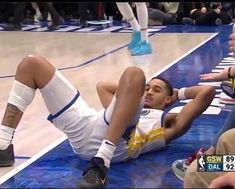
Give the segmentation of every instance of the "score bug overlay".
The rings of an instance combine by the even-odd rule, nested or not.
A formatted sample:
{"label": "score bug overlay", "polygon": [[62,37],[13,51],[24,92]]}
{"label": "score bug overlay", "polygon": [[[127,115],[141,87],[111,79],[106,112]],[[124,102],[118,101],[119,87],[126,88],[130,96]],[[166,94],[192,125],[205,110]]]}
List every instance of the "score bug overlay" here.
{"label": "score bug overlay", "polygon": [[231,172],[235,171],[235,155],[199,155],[197,158],[197,170],[200,172]]}

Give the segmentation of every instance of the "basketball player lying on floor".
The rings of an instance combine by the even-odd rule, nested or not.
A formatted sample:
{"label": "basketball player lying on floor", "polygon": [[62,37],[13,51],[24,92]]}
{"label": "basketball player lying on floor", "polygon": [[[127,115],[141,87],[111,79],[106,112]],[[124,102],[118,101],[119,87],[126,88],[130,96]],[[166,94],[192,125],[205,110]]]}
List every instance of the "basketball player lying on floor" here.
{"label": "basketball player lying on floor", "polygon": [[[97,84],[97,91],[104,109],[98,112],[88,106],[79,93],[47,60],[42,57],[36,56],[26,56],[20,63],[17,69],[15,78],[6,109],[0,128],[0,166],[10,166],[14,164],[14,153],[12,141],[14,132],[26,108],[32,101],[34,97],[36,89],[39,89],[50,114],[48,118],[55,126],[66,134],[73,149],[83,160],[91,160],[92,164],[83,174],[82,180],[78,183],[80,187],[86,188],[101,187],[105,184],[110,163],[124,161],[132,158],[136,158],[142,153],[159,150],[163,148],[172,140],[183,135],[190,127],[192,121],[208,108],[215,94],[214,88],[210,86],[196,86],[174,90],[171,85],[167,80],[159,78],[154,78],[146,84],[146,79],[143,71],[137,67],[128,67],[122,75],[117,85],[103,82]],[[164,108],[180,99],[187,99],[192,99],[178,114],[164,114]]]}

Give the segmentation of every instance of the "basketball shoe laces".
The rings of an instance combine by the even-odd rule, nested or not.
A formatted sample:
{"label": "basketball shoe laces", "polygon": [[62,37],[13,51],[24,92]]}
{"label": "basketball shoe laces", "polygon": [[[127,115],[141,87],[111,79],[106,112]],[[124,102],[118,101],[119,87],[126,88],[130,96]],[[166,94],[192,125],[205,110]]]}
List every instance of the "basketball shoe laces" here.
{"label": "basketball shoe laces", "polygon": [[84,172],[83,175],[84,175],[87,182],[90,183],[100,183],[104,184],[104,182],[106,175],[105,173],[100,166],[96,165],[98,166],[93,166],[89,169]]}

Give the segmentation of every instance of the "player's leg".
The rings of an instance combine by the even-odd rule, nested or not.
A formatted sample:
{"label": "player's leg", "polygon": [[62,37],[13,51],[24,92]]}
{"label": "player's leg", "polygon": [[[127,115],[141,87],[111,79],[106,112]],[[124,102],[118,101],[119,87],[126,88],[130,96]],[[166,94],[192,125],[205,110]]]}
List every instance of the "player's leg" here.
{"label": "player's leg", "polygon": [[[13,146],[9,144],[11,144],[15,129],[16,129],[26,107],[31,103],[33,99],[35,94],[35,90],[38,88],[42,88],[52,77],[54,73],[55,69],[51,65],[47,64],[43,64],[44,59],[28,56],[21,61],[17,69],[15,78],[11,92],[9,97],[8,102],[2,122],[0,128],[0,151],[6,151],[13,152]],[[0,166],[11,166],[14,162],[14,158],[13,153],[10,153],[9,160],[8,162],[7,157],[0,156]],[[3,160],[6,159],[6,162]]]}
{"label": "player's leg", "polygon": [[209,185],[212,180],[223,174],[219,172],[198,172],[197,169],[197,160],[196,160],[191,163],[191,164],[188,168],[186,172],[186,174],[184,180],[184,188],[208,188]]}
{"label": "player's leg", "polygon": [[234,106],[230,113],[226,119],[226,120],[223,126],[219,132],[216,136],[213,141],[213,146],[216,147],[218,141],[221,135],[226,132],[226,131],[235,127],[235,106]]}
{"label": "player's leg", "polygon": [[[132,67],[126,69],[120,79],[116,95],[116,100],[111,117],[106,135],[96,155],[92,160],[92,166],[85,171],[83,176],[83,180],[78,185],[83,188],[101,187],[104,185],[106,178],[108,169],[112,158],[118,144],[121,138],[134,119],[138,122],[138,117],[136,120],[136,114],[139,114],[141,101],[144,93],[145,87],[145,76],[142,70],[136,67]],[[94,177],[91,180],[91,175]]]}
{"label": "player's leg", "polygon": [[[51,114],[54,114],[64,107],[73,99],[77,92],[72,86],[65,88],[69,90],[63,90],[63,94],[61,92],[61,88],[64,89],[65,86],[69,86],[69,83],[64,86],[54,86],[58,91],[53,90],[54,94],[50,94],[50,89],[45,89],[48,83],[52,86],[54,81],[57,77],[56,70],[48,61],[41,57],[35,56],[27,56],[19,64],[17,69],[15,78],[11,92],[9,96],[8,102],[2,122],[0,126],[0,166],[10,166],[14,164],[14,152],[12,142],[13,136],[16,129],[22,117],[24,112],[27,107],[32,101],[34,97],[36,88],[40,88],[41,92],[48,109]],[[65,79],[62,83],[68,83]],[[62,94],[63,98],[59,98]],[[53,101],[56,100],[56,103]]]}
{"label": "player's leg", "polygon": [[128,45],[128,49],[132,49],[136,47],[141,40],[141,37],[140,26],[135,16],[131,7],[128,2],[118,2],[116,3],[119,10],[122,15],[130,24],[132,28],[133,29],[131,42]]}
{"label": "player's leg", "polygon": [[140,55],[151,54],[152,52],[151,44],[149,43],[148,36],[148,13],[147,6],[145,2],[137,2],[139,3],[134,3],[136,4],[138,20],[140,25],[141,35],[141,40],[139,44],[135,48],[131,50],[131,54],[136,56]]}

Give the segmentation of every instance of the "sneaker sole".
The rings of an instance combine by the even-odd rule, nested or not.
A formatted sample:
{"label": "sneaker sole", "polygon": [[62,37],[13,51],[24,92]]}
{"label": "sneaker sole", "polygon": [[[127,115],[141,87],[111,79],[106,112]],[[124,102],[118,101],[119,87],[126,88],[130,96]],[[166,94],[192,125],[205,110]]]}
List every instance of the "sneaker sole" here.
{"label": "sneaker sole", "polygon": [[175,176],[180,180],[183,182],[184,182],[184,179],[180,177],[176,174],[175,173],[173,170]]}
{"label": "sneaker sole", "polygon": [[4,161],[0,161],[0,167],[6,167],[13,166],[15,162],[16,161],[6,161],[8,162]]}
{"label": "sneaker sole", "polygon": [[220,98],[219,101],[224,104],[230,104],[234,105],[235,103],[235,99],[226,99]]}
{"label": "sneaker sole", "polygon": [[150,53],[138,54],[130,54],[133,56],[139,56],[152,54],[152,52],[148,52]]}
{"label": "sneaker sole", "polygon": [[172,170],[174,174],[179,180],[184,181],[184,178],[181,177],[177,175],[175,169],[174,170],[175,165],[174,167],[175,164],[173,162],[172,166]]}
{"label": "sneaker sole", "polygon": [[93,189],[100,188],[100,189],[104,188],[106,181],[105,182],[102,186],[102,184],[96,185],[90,185],[82,183],[80,183],[76,186],[78,186],[78,188],[87,189]]}

